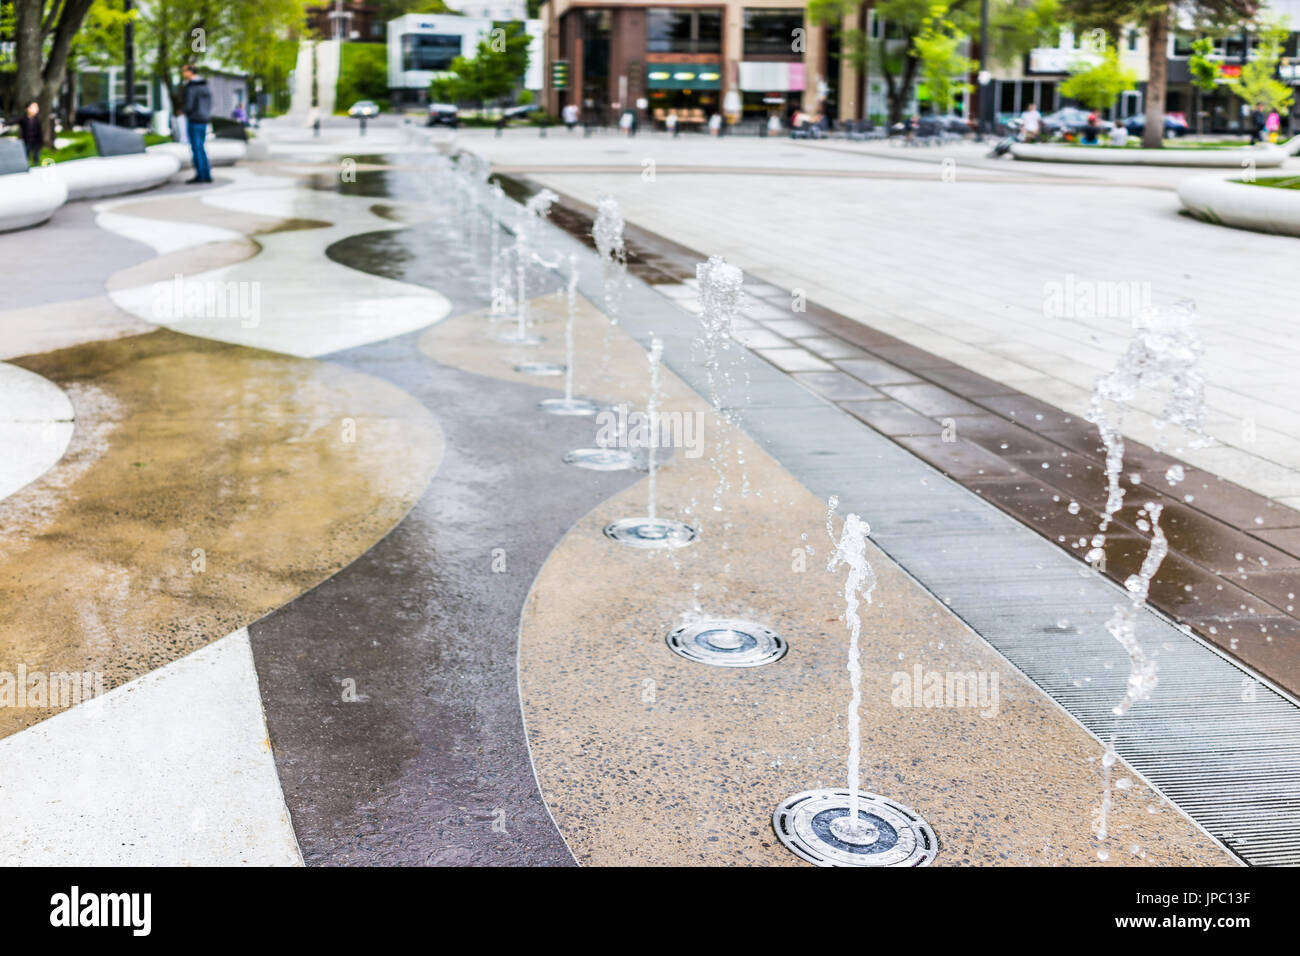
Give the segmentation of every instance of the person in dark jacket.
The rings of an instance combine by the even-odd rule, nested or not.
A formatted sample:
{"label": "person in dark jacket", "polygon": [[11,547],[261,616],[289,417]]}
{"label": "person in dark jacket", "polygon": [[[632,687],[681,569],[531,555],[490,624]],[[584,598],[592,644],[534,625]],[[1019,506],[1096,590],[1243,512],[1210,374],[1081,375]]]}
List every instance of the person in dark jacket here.
{"label": "person in dark jacket", "polygon": [[183,92],[183,102],[182,111],[187,121],[187,133],[192,154],[195,176],[188,182],[195,183],[212,183],[209,163],[205,147],[206,133],[211,114],[212,96],[206,81],[198,76],[197,71],[192,64],[185,64],[182,68],[182,76],[185,81]]}
{"label": "person in dark jacket", "polygon": [[34,101],[27,106],[24,116],[20,117],[17,124],[31,165],[40,165],[40,158],[41,150],[44,144],[42,124],[39,112],[39,104]]}
{"label": "person in dark jacket", "polygon": [[1265,126],[1266,118],[1264,111],[1264,107],[1262,103],[1257,103],[1251,112],[1249,117],[1250,133],[1250,145],[1255,145],[1262,139]]}

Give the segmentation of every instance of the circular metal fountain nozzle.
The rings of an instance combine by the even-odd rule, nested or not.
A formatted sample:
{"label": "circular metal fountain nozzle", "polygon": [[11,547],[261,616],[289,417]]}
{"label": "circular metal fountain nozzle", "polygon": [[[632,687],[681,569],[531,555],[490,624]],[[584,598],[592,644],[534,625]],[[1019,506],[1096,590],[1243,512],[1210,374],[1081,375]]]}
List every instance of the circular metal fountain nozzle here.
{"label": "circular metal fountain nozzle", "polygon": [[722,667],[750,667],[759,666],[780,660],[787,653],[788,645],[780,636],[770,629],[750,622],[733,619],[705,619],[680,626],[667,634],[666,643],[673,652],[687,659]]}
{"label": "circular metal fountain nozzle", "polygon": [[629,470],[637,467],[637,458],[631,453],[625,450],[601,448],[585,448],[567,452],[563,457],[565,463],[590,470],[607,471]]}
{"label": "circular metal fountain nozzle", "polygon": [[562,397],[543,399],[538,402],[538,408],[550,414],[565,416],[593,416],[602,408],[599,404],[589,399],[581,398],[566,399]]}
{"label": "circular metal fountain nozzle", "polygon": [[850,794],[846,788],[805,791],[790,797],[779,806],[773,816],[773,828],[780,842],[802,859],[819,866],[830,867],[868,866],[928,866],[937,854],[939,844],[934,830],[916,811],[876,794],[858,791],[858,821],[849,819]]}
{"label": "circular metal fountain nozzle", "polygon": [[517,327],[501,333],[497,337],[497,341],[505,344],[509,344],[521,346],[534,346],[540,344],[544,341],[544,337],[525,332],[521,334]]}
{"label": "circular metal fountain nozzle", "polygon": [[562,376],[566,370],[566,366],[562,364],[545,362],[528,362],[515,365],[513,370],[517,373],[538,376]]}
{"label": "circular metal fountain nozzle", "polygon": [[670,519],[642,517],[620,519],[606,526],[603,532],[607,537],[622,544],[643,549],[674,549],[687,546],[697,540],[699,534],[698,530],[682,522]]}

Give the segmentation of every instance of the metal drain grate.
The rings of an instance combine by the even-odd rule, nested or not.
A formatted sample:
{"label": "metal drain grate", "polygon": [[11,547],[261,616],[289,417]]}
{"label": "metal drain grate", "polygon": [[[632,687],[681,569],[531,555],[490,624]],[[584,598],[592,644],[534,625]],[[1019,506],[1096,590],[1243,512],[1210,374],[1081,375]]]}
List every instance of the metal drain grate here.
{"label": "metal drain grate", "polygon": [[646,549],[673,549],[686,546],[698,539],[698,530],[680,521],[660,518],[637,517],[620,519],[606,526],[603,533],[610,539],[629,546]]}
{"label": "metal drain grate", "polygon": [[778,807],[773,816],[773,828],[780,842],[801,858],[818,866],[847,867],[925,866],[933,861],[938,851],[937,836],[929,824],[910,808],[875,794],[858,792],[858,821],[856,827],[849,822],[850,792],[845,788],[804,791],[789,798]]}
{"label": "metal drain grate", "polygon": [[787,653],[788,645],[780,636],[768,628],[746,621],[731,619],[711,619],[686,624],[671,631],[665,638],[669,648],[679,655],[690,660],[722,667],[750,667],[759,666],[780,660]]}

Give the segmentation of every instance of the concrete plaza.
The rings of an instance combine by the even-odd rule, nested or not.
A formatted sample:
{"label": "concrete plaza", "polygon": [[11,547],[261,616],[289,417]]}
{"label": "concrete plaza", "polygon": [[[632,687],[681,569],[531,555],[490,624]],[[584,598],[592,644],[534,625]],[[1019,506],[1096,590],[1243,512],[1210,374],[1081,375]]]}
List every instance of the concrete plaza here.
{"label": "concrete plaza", "polygon": [[[1229,865],[1297,862],[1300,817],[1275,794],[1300,772],[1300,658],[1291,595],[1300,566],[1300,430],[1286,321],[1300,281],[1286,268],[1294,241],[1223,230],[1178,216],[1171,170],[1086,171],[987,161],[975,144],[935,150],[771,140],[431,132],[383,120],[359,138],[351,123],[327,122],[321,136],[279,121],[262,126],[271,157],[220,171],[212,188],[179,186],[62,210],[46,228],[0,237],[0,255],[22,265],[0,310],[0,432],[8,446],[0,478],[0,673],[97,674],[105,693],[69,708],[44,697],[0,707],[0,836],[16,862],[86,864],[792,865],[772,812],[800,790],[845,786],[848,692],[843,567],[828,572],[827,500],[868,520],[875,588],[863,609],[862,786],[916,810],[937,834],[935,865]],[[1215,448],[1133,449],[1148,471],[1178,458],[1192,468],[1203,503],[1170,510],[1170,558],[1139,625],[1162,679],[1152,698],[1119,717],[1130,659],[1105,630],[1121,586],[1086,569],[1052,522],[1093,530],[1101,479],[1085,412],[1091,383],[1125,348],[1133,315],[1045,315],[1052,284],[1134,282],[1158,305],[1190,294],[1201,312]],[[647,352],[663,343],[661,413],[701,423],[702,448],[664,448],[652,490],[645,457],[624,472],[575,469],[564,453],[599,441],[593,419],[544,413],[564,379],[528,374],[528,363],[564,364],[571,260],[575,391],[609,406],[647,407]],[[521,217],[512,201],[492,234],[489,196],[444,162],[461,149],[487,156],[516,192],[550,185],[565,198],[534,236],[539,259],[523,271],[536,345],[504,343],[491,245],[512,246]],[[760,622],[789,643],[786,655],[760,668],[712,667],[669,650],[674,629],[714,617]],[[745,270],[746,301],[719,358],[702,355],[694,262],[719,253]],[[601,191],[617,196],[627,217],[631,276],[615,285],[589,246],[587,213]],[[692,546],[665,553],[623,546],[603,529],[651,509],[700,532]],[[1113,546],[1116,569],[1146,553],[1136,518],[1122,513]],[[971,674],[980,698],[926,697],[921,686]],[[236,292],[221,314],[184,305],[188,289]],[[1156,444],[1147,416],[1126,423],[1134,443]]]}

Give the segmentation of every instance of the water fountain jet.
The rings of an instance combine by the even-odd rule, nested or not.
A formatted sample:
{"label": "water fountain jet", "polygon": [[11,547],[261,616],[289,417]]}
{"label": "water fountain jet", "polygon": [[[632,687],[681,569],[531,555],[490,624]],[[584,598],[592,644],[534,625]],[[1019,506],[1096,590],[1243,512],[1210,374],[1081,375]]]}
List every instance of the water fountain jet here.
{"label": "water fountain jet", "polygon": [[660,393],[660,368],[663,348],[661,339],[654,337],[649,351],[650,389],[647,412],[650,439],[648,443],[648,504],[646,516],[620,519],[606,526],[603,533],[611,539],[633,547],[649,549],[669,549],[687,546],[698,539],[698,530],[682,522],[656,516],[656,485],[657,469],[656,454],[659,432],[658,405]]}
{"label": "water fountain jet", "polygon": [[833,571],[842,565],[848,568],[843,591],[846,606],[845,620],[850,632],[848,663],[852,693],[848,714],[849,734],[848,787],[805,791],[786,799],[773,814],[773,828],[780,842],[801,858],[821,866],[918,866],[932,863],[939,846],[934,830],[915,811],[879,795],[860,790],[860,724],[859,717],[861,670],[859,647],[861,620],[858,611],[860,597],[870,604],[876,578],[867,557],[867,538],[871,528],[853,512],[845,516],[839,539],[835,537],[832,519],[839,500],[831,497],[827,515],[827,531],[834,548],[826,570]]}

